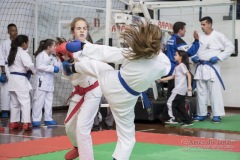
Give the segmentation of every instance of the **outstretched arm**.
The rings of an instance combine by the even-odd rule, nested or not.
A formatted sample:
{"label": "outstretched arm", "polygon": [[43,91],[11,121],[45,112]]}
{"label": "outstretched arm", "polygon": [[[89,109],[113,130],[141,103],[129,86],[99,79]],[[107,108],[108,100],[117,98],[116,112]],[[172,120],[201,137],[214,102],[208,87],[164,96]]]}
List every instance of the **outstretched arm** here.
{"label": "outstretched arm", "polygon": [[89,44],[85,44],[82,53],[86,56],[92,59],[98,60],[101,61],[108,63],[122,64],[125,58],[124,57],[122,53],[123,53],[124,49],[122,48],[112,47],[104,45]]}
{"label": "outstretched arm", "polygon": [[92,43],[83,44],[79,41],[72,41],[74,42],[69,42],[66,46],[67,50],[71,52],[73,51],[77,51],[78,46],[84,46],[82,47],[83,49],[82,54],[92,59],[99,60],[97,61],[102,61],[108,63],[112,63],[121,64],[125,59],[122,53],[124,52],[124,48],[110,47],[111,46],[102,45],[90,44]]}
{"label": "outstretched arm", "polygon": [[159,83],[164,81],[168,81],[174,79],[174,77],[176,76],[172,75],[164,78],[162,78],[156,81]]}
{"label": "outstretched arm", "polygon": [[91,76],[97,78],[101,75],[100,74],[104,72],[109,70],[113,70],[113,68],[109,65],[103,62],[92,59],[85,59],[84,61],[78,62],[70,63],[66,61],[63,61],[62,66],[63,64],[63,69],[66,74],[66,76],[70,76],[75,73],[79,73]]}

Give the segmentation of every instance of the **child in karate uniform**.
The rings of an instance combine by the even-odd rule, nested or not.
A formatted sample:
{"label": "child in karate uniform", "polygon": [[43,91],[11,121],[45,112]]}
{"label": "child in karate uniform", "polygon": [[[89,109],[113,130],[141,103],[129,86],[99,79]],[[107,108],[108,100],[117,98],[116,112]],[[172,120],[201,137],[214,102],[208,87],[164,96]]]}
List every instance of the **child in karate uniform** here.
{"label": "child in karate uniform", "polygon": [[[102,95],[102,93],[97,80],[95,77],[90,76],[83,74],[76,73],[68,77],[74,87],[73,91],[69,99],[69,107],[67,115],[65,122],[66,132],[73,146],[73,149],[66,153],[65,158],[69,160],[77,158],[79,155],[79,159],[84,160],[94,160],[93,148],[92,143],[91,130],[94,120],[94,118],[97,113]],[[88,32],[89,30],[89,26],[87,22],[84,18],[78,17],[72,21],[71,26],[71,32],[74,39],[78,40],[87,44],[91,44],[91,39]],[[56,50],[58,56],[63,60],[68,60],[73,57],[79,60],[83,60],[84,61],[90,59],[86,57],[80,52],[70,53],[67,55],[62,54],[66,48],[66,42],[58,46]]]}
{"label": "child in karate uniform", "polygon": [[36,60],[36,65],[37,73],[35,77],[34,94],[33,102],[32,115],[32,126],[34,127],[38,127],[41,125],[42,111],[43,106],[44,108],[44,124],[47,125],[55,125],[58,123],[52,119],[52,104],[53,100],[54,84],[54,73],[58,73],[59,72],[59,68],[61,64],[57,59],[55,55],[55,50],[56,48],[55,41],[51,39],[41,40],[38,50],[35,52]]}
{"label": "child in karate uniform", "polygon": [[10,73],[9,80],[9,84],[10,100],[11,98],[10,104],[11,112],[9,129],[17,129],[21,127],[21,126],[20,122],[24,123],[23,124],[22,128],[25,130],[31,130],[32,125],[31,124],[30,112],[31,108],[30,103],[30,93],[29,93],[32,88],[32,87],[29,81],[31,71],[34,75],[36,72],[34,65],[30,56],[27,51],[28,47],[28,37],[24,35],[18,35],[12,42],[10,52],[8,58],[8,65]]}
{"label": "child in karate uniform", "polygon": [[[82,54],[92,59],[89,60],[81,60],[73,64],[67,62],[63,62],[63,68],[69,75],[73,72],[90,75],[98,78],[99,84],[105,97],[111,108],[115,120],[118,139],[115,150],[113,154],[114,159],[121,160],[129,160],[135,141],[134,108],[140,94],[148,89],[154,81],[169,73],[171,65],[169,60],[164,53],[162,53],[160,49],[161,43],[161,31],[158,26],[148,23],[145,24],[141,23],[136,25],[136,29],[133,25],[126,28],[121,37],[124,39],[125,46],[130,48],[121,48],[111,47],[103,45],[85,44],[78,41],[69,42],[66,47],[71,52],[82,49]],[[111,63],[122,64],[120,71],[114,69],[106,63]]]}

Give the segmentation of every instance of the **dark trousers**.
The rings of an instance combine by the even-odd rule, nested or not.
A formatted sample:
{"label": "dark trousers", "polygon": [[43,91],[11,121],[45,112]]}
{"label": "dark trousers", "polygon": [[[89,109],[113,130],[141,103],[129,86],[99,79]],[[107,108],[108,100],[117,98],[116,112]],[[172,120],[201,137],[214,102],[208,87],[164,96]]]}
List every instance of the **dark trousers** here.
{"label": "dark trousers", "polygon": [[[185,107],[185,96],[182,97],[184,98],[180,98],[180,102],[178,102],[178,96],[182,96],[181,95],[177,95],[172,103],[172,109],[174,117],[178,120],[180,120],[185,123],[190,123],[192,121],[190,117],[187,113]],[[159,118],[161,121],[165,121],[170,119],[170,118],[168,114],[168,108],[166,104],[162,112],[159,116]],[[169,80],[167,86],[168,87],[167,94],[167,99],[169,98],[174,87],[174,78],[173,80]],[[175,103],[178,104],[182,103],[181,104],[181,107],[174,107],[176,106]],[[175,101],[176,99],[176,102],[173,102]]]}
{"label": "dark trousers", "polygon": [[174,108],[177,112],[177,117],[184,123],[188,123],[186,124],[192,123],[192,120],[188,114],[185,107],[185,94],[184,96],[182,95],[177,94],[175,98],[172,103],[172,107],[174,111]]}
{"label": "dark trousers", "polygon": [[167,100],[171,95],[171,93],[173,89],[175,84],[174,83],[174,79],[170,80],[169,80],[167,84],[168,89],[167,92]]}

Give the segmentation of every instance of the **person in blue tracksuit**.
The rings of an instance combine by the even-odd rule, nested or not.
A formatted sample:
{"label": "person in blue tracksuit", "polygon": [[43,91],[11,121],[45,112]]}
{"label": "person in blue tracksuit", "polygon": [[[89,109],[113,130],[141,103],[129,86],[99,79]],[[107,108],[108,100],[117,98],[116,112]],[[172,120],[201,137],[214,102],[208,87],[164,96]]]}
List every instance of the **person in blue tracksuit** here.
{"label": "person in blue tracksuit", "polygon": [[[171,65],[171,69],[168,75],[168,76],[172,75],[173,72],[177,64],[177,63],[174,59],[174,57],[176,53],[177,50],[182,50],[186,52],[187,52],[188,56],[192,56],[196,54],[199,48],[199,37],[197,32],[195,31],[194,30],[193,36],[195,40],[190,48],[187,44],[181,37],[184,37],[186,32],[186,23],[182,22],[176,22],[173,26],[173,30],[174,34],[171,37],[167,42],[166,47],[166,54],[169,59],[170,59]],[[168,82],[168,86],[167,99],[171,94],[171,92],[174,87],[174,80],[172,80]]]}

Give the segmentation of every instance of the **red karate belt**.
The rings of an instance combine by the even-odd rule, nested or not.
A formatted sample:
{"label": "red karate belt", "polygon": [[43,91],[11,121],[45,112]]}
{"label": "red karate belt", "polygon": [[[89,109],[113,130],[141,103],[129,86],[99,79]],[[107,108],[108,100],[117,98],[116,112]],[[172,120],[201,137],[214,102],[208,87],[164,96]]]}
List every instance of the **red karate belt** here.
{"label": "red karate belt", "polygon": [[66,124],[73,116],[80,108],[82,104],[84,101],[84,95],[88,92],[99,86],[98,81],[95,82],[95,83],[88,87],[84,88],[83,88],[79,86],[74,86],[75,90],[75,91],[71,93],[71,94],[65,103],[67,103],[70,99],[71,98],[76,94],[80,95],[81,96],[83,97],[81,99],[74,108],[66,119],[64,123]]}

